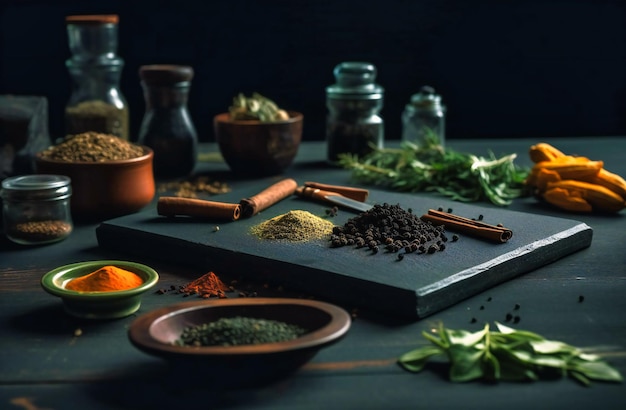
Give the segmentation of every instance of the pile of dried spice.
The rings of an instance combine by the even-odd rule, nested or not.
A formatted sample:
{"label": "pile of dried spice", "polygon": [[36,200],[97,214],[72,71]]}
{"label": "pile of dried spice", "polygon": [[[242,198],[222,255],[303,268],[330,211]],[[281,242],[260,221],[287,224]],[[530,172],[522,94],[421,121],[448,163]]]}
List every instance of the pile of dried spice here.
{"label": "pile of dried spice", "polygon": [[300,242],[327,237],[331,234],[334,226],[332,222],[315,215],[307,211],[299,210],[292,210],[284,214],[272,218],[252,227],[250,232],[263,239],[278,240],[285,240],[295,242]]}
{"label": "pile of dried spice", "polygon": [[178,293],[183,293],[186,295],[192,295],[196,294],[203,298],[209,298],[213,296],[222,298],[226,298],[226,292],[232,290],[213,272],[209,272],[180,288]]}
{"label": "pile of dried spice", "polygon": [[204,193],[210,195],[214,195],[226,193],[231,191],[230,187],[226,183],[217,181],[211,181],[207,176],[201,176],[192,180],[176,181],[165,182],[158,185],[158,191],[161,193],[168,191],[174,191],[174,196],[188,198],[198,198],[198,193]]}
{"label": "pile of dried spice", "polygon": [[389,252],[394,253],[404,250],[404,252],[398,254],[398,259],[402,259],[404,254],[408,253],[429,254],[444,250],[448,241],[443,225],[435,226],[428,222],[423,221],[411,212],[403,209],[398,205],[385,204],[377,204],[373,208],[350,219],[342,226],[336,226],[330,239],[332,247],[353,246],[360,248],[367,248],[376,254],[382,247]]}
{"label": "pile of dried spice", "polygon": [[251,345],[280,342],[292,340],[306,333],[306,329],[296,325],[274,320],[259,318],[236,316],[220,318],[216,321],[184,328],[180,337],[173,343],[179,346],[228,346]]}
{"label": "pile of dried spice", "polygon": [[66,137],[64,141],[41,152],[41,158],[66,162],[102,162],[120,160],[125,160],[139,157],[144,155],[144,149],[140,146],[128,142],[114,135],[91,132],[87,132]]}

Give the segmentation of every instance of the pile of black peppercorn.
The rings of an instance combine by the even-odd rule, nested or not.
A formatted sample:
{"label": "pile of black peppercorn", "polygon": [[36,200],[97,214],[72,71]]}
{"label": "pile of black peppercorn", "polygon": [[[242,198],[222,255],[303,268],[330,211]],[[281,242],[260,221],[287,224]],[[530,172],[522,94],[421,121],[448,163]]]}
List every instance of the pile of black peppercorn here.
{"label": "pile of black peppercorn", "polygon": [[409,210],[404,210],[398,205],[392,205],[385,203],[381,205],[374,205],[372,209],[368,210],[349,220],[342,226],[335,226],[330,239],[332,247],[353,246],[357,248],[366,248],[376,253],[382,249],[392,253],[405,252],[398,255],[400,261],[405,253],[431,254],[445,250],[447,239],[443,225],[435,227],[432,223],[423,221]]}

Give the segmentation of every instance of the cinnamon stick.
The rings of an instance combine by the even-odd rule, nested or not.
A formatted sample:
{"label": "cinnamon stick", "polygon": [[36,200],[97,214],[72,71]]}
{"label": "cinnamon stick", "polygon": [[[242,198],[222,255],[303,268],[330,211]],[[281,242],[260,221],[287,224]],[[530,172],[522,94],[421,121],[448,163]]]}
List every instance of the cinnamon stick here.
{"label": "cinnamon stick", "polygon": [[250,217],[288,197],[294,194],[297,187],[297,183],[294,179],[288,178],[274,184],[257,194],[249,198],[245,198],[240,201],[243,217]]}
{"label": "cinnamon stick", "polygon": [[176,197],[169,197],[165,196],[158,199],[157,206],[157,211],[159,215],[171,217],[178,215],[202,218],[208,218],[230,220],[238,220],[241,214],[241,208],[240,204],[235,204],[196,199]]}
{"label": "cinnamon stick", "polygon": [[489,240],[494,242],[503,243],[507,241],[511,238],[513,233],[510,229],[500,226],[493,225],[449,213],[429,209],[427,214],[422,215],[421,219],[425,221],[429,221],[436,225],[443,225],[448,229],[470,235],[479,238]]}
{"label": "cinnamon stick", "polygon": [[337,193],[349,198],[362,202],[366,201],[369,195],[369,191],[365,189],[353,187],[337,185],[326,184],[317,182],[305,182],[304,186],[307,187],[316,188],[325,191],[329,191]]}

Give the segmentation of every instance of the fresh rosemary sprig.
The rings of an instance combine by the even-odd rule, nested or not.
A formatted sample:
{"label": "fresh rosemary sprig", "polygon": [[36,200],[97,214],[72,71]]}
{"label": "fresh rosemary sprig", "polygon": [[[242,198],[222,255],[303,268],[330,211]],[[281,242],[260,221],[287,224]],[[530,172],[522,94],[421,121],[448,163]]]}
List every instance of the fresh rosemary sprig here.
{"label": "fresh rosemary sprig", "polygon": [[351,154],[339,154],[338,165],[351,170],[354,179],[366,184],[381,186],[399,191],[412,192],[437,192],[457,201],[470,202],[487,200],[499,206],[509,205],[513,199],[525,195],[524,183],[529,171],[514,164],[516,153],[497,158],[492,154],[487,158],[446,149],[439,144],[435,136],[421,146],[411,142],[402,142],[400,148],[382,148],[372,147],[373,151],[362,158]]}
{"label": "fresh rosemary sprig", "polygon": [[406,353],[398,359],[398,363],[406,370],[412,372],[420,372],[425,366],[428,360],[437,356],[447,357],[450,363],[449,376],[452,382],[466,382],[479,379],[495,381],[503,380],[510,381],[533,381],[548,376],[569,376],[586,386],[590,385],[592,380],[610,382],[622,382],[623,378],[619,371],[600,359],[600,357],[559,341],[548,340],[538,334],[523,330],[517,330],[496,322],[497,331],[491,331],[488,323],[482,330],[475,332],[448,329],[440,325],[436,335],[424,332],[423,336],[432,343],[428,345]]}

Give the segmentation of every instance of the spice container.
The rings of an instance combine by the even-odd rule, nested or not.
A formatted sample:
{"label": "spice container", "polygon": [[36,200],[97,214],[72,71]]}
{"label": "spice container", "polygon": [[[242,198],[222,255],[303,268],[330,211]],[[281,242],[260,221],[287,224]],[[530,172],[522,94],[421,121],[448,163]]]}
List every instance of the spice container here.
{"label": "spice container", "polygon": [[423,146],[426,142],[436,139],[441,146],[445,146],[445,107],[441,102],[441,96],[436,94],[434,88],[427,86],[423,86],[420,91],[412,96],[409,104],[407,104],[402,115],[402,122],[403,126],[402,137],[402,141],[409,141]]}
{"label": "spice container", "polygon": [[183,177],[189,175],[195,167],[197,156],[197,134],[191,118],[187,108],[188,97],[194,72],[192,67],[172,65],[148,65],[140,67],[139,72],[144,93],[146,108],[139,134],[139,143],[154,149],[154,173],[157,178],[172,177]]}
{"label": "spice container", "polygon": [[372,151],[372,146],[382,148],[384,137],[384,125],[379,113],[383,106],[383,97],[384,89],[375,83],[377,71],[374,65],[363,62],[345,62],[336,66],[333,71],[337,83],[326,88],[326,102],[328,110],[326,135],[327,143],[327,160],[334,164],[338,159],[339,154],[348,153],[362,156]]}
{"label": "spice container", "polygon": [[1,195],[3,202],[3,219],[5,234],[12,241],[24,245],[50,243],[59,241],[67,237],[74,230],[69,206],[71,193],[70,177],[56,175],[34,174],[36,175],[19,176],[8,178],[3,181]]}
{"label": "spice container", "polygon": [[66,61],[66,65],[73,82],[73,88],[65,112],[66,132],[71,135],[91,131],[113,135],[129,140],[129,116],[127,103],[119,87],[120,78],[124,62],[117,54],[118,15],[80,15],[66,17],[66,23],[70,50],[73,56]]}

